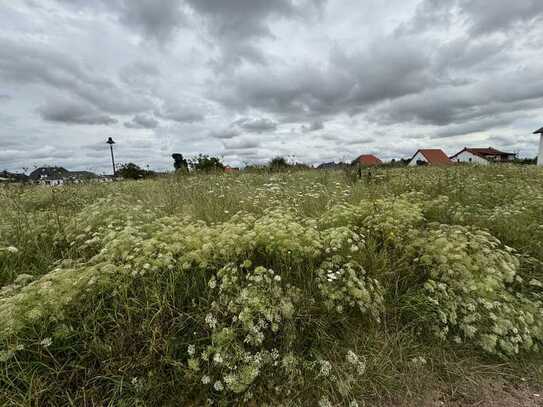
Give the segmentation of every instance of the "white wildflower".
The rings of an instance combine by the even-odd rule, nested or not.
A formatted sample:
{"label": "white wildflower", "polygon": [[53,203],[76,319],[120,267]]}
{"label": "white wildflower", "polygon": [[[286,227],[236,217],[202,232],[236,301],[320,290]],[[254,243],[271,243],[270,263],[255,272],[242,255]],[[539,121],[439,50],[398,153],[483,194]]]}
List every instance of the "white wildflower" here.
{"label": "white wildflower", "polygon": [[321,360],[320,362],[319,360],[320,366],[320,375],[327,377],[330,373],[332,368],[332,366],[330,362],[325,360]]}
{"label": "white wildflower", "polygon": [[347,353],[346,358],[347,361],[351,364],[355,365],[359,363],[359,357],[351,350],[350,349]]}
{"label": "white wildflower", "polygon": [[322,397],[319,401],[318,406],[321,407],[330,407],[334,406],[332,404],[327,397]]}
{"label": "white wildflower", "polygon": [[52,339],[49,337],[45,338],[39,343],[43,346],[47,348],[48,347],[52,344]]}
{"label": "white wildflower", "polygon": [[216,364],[220,364],[223,363],[223,359],[221,354],[217,352],[217,354],[216,352],[213,358],[213,360]]}
{"label": "white wildflower", "polygon": [[213,329],[216,327],[217,323],[217,319],[210,313],[209,312],[206,316],[205,321],[208,325],[209,327]]}
{"label": "white wildflower", "polygon": [[222,391],[224,388],[224,387],[221,381],[216,381],[213,386],[214,389],[218,392]]}
{"label": "white wildflower", "polygon": [[215,278],[213,278],[208,282],[208,286],[212,289],[215,289],[216,287],[216,283],[217,285]]}
{"label": "white wildflower", "polygon": [[189,345],[187,349],[187,353],[191,356],[193,356],[195,354],[196,348],[195,350],[195,345]]}
{"label": "white wildflower", "polygon": [[411,362],[412,364],[418,366],[422,366],[426,364],[427,362],[427,361],[424,357],[420,356],[418,356],[413,358],[412,357]]}
{"label": "white wildflower", "polygon": [[204,385],[206,385],[210,383],[211,379],[208,375],[204,375],[201,380]]}

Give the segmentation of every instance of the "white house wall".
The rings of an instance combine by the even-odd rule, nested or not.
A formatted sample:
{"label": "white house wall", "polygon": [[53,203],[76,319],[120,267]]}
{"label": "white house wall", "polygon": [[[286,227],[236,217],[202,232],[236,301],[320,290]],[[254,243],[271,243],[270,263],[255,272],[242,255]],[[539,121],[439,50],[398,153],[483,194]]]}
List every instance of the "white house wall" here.
{"label": "white house wall", "polygon": [[543,166],[543,134],[541,134],[540,137],[539,151],[537,161],[537,165],[539,166]]}
{"label": "white house wall", "polygon": [[408,166],[417,166],[417,162],[420,161],[428,162],[427,160],[421,152],[417,152],[417,153],[409,163]]}
{"label": "white house wall", "polygon": [[489,163],[487,160],[472,153],[468,151],[464,151],[462,152],[452,159],[453,162],[468,163],[480,165],[488,165]]}

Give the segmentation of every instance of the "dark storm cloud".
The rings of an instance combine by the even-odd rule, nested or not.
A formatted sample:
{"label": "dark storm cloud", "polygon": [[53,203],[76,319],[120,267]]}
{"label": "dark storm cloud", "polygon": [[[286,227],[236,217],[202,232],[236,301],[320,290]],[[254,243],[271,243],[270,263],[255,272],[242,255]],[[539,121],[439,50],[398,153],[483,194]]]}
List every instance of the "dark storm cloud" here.
{"label": "dark storm cloud", "polygon": [[160,117],[182,123],[189,123],[200,122],[204,120],[205,118],[204,114],[197,112],[184,111],[177,111],[159,112],[158,114]]}
{"label": "dark storm cloud", "polygon": [[376,140],[375,138],[366,136],[349,135],[349,137],[333,134],[326,134],[319,137],[320,139],[328,141],[332,141],[340,145],[356,145],[367,144],[375,142]]}
{"label": "dark storm cloud", "polygon": [[429,30],[437,24],[450,26],[456,22],[463,22],[472,34],[488,34],[500,31],[505,31],[521,25],[531,25],[541,20],[543,13],[543,3],[539,0],[494,0],[490,2],[486,0],[423,0],[418,7],[415,19],[409,25],[401,27],[412,31]]}
{"label": "dark storm cloud", "polygon": [[132,120],[124,123],[124,126],[131,129],[154,129],[158,127],[159,123],[156,119],[151,116],[143,114],[139,114],[134,116]]}
{"label": "dark storm cloud", "polygon": [[208,31],[213,38],[220,51],[221,59],[215,65],[217,70],[223,70],[225,65],[238,64],[244,60],[259,64],[266,64],[266,56],[262,49],[253,41],[263,37],[274,37],[268,25],[270,18],[298,18],[302,20],[321,8],[325,0],[304,0],[300,1],[286,0],[232,0],[228,1],[220,0],[185,0],[203,20]]}
{"label": "dark storm cloud", "polygon": [[144,62],[139,61],[128,65],[122,68],[119,73],[120,80],[130,86],[138,88],[148,88],[153,86],[160,77],[161,72],[157,66]]}
{"label": "dark storm cloud", "polygon": [[517,24],[529,24],[540,20],[543,14],[543,3],[539,0],[516,0],[512,1],[506,0],[493,0],[491,7],[488,1],[484,0],[460,0],[459,5],[462,11],[467,15],[470,20],[472,31],[479,33],[488,33],[500,30],[508,29]]}
{"label": "dark storm cloud", "polygon": [[150,102],[144,98],[136,96],[128,90],[121,88],[113,81],[80,63],[68,54],[56,51],[37,42],[29,42],[22,40],[18,42],[0,37],[0,78],[11,83],[23,85],[35,84],[48,86],[84,100],[99,109],[112,114],[123,114],[141,111],[148,107]]}
{"label": "dark storm cloud", "polygon": [[505,114],[501,116],[496,116],[484,117],[478,120],[469,121],[464,123],[456,124],[445,126],[434,131],[431,138],[440,138],[453,137],[465,135],[497,128],[509,125],[519,118],[518,114],[512,113],[514,114]]}
{"label": "dark storm cloud", "polygon": [[159,109],[155,110],[155,116],[180,123],[195,123],[204,121],[207,113],[213,109],[208,105],[204,105],[196,103],[191,103],[191,104],[168,101]]}
{"label": "dark storm cloud", "polygon": [[378,121],[385,123],[394,123],[411,121],[423,124],[444,125],[468,121],[479,118],[483,118],[514,111],[535,109],[540,107],[543,99],[543,78],[540,74],[543,65],[537,63],[535,66],[502,74],[490,74],[484,79],[465,84],[438,87],[416,94],[403,97],[377,108],[374,118]]}
{"label": "dark storm cloud", "polygon": [[38,111],[43,120],[68,124],[102,125],[110,125],[116,123],[117,120],[109,116],[99,112],[92,108],[92,106],[66,101],[61,102],[50,102],[46,105],[40,107]]}
{"label": "dark storm cloud", "polygon": [[322,121],[318,120],[316,120],[307,125],[302,125],[301,129],[304,133],[316,131],[324,129],[324,125]]}
{"label": "dark storm cloud", "polygon": [[226,128],[226,129],[215,131],[210,132],[210,137],[221,139],[231,139],[241,135],[241,133],[238,129],[232,128]]}
{"label": "dark storm cloud", "polygon": [[175,31],[176,31],[183,21],[184,15],[181,9],[179,0],[125,0],[121,1],[117,1],[120,10],[121,20],[124,24],[135,27],[141,30],[146,36],[154,38],[160,41],[164,41],[170,39]]}
{"label": "dark storm cloud", "polygon": [[507,63],[511,63],[510,57],[507,53],[512,44],[510,40],[502,37],[485,37],[474,39],[467,35],[463,35],[459,37],[451,40],[440,46],[435,54],[435,58],[434,62],[436,71],[449,71],[454,75],[456,70],[466,71],[483,65],[503,63],[500,59],[505,59]]}
{"label": "dark storm cloud", "polygon": [[261,133],[267,131],[274,131],[277,127],[277,123],[270,119],[266,118],[249,118],[245,117],[237,120],[232,123],[232,126],[237,126],[244,130],[250,132]]}
{"label": "dark storm cloud", "polygon": [[387,38],[372,44],[364,51],[348,53],[337,47],[330,53],[325,64],[281,67],[271,66],[237,71],[237,76],[224,79],[214,96],[222,103],[242,109],[252,107],[274,112],[292,120],[344,112],[354,114],[359,112],[369,105],[388,99],[419,92],[432,85],[439,83],[439,79],[430,70],[430,56],[424,48],[403,39]]}
{"label": "dark storm cloud", "polygon": [[161,43],[165,41],[170,40],[185,20],[182,4],[181,0],[97,0],[93,1],[81,0],[56,0],[61,4],[74,8],[77,10],[83,8],[100,13],[105,12],[113,13],[121,23],[141,33],[144,37],[156,40]]}
{"label": "dark storm cloud", "polygon": [[239,138],[228,140],[224,140],[223,143],[226,149],[234,149],[239,150],[256,148],[260,146],[260,141],[253,138],[246,137],[244,138]]}

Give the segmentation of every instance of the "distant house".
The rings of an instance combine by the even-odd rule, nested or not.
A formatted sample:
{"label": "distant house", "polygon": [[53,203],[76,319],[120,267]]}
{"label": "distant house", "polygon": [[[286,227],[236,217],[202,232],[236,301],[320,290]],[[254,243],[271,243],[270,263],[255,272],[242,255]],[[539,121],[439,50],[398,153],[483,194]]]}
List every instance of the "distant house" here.
{"label": "distant house", "polygon": [[408,166],[420,166],[431,165],[433,166],[448,165],[452,163],[449,159],[447,155],[440,149],[419,149],[409,161]]}
{"label": "distant house", "polygon": [[65,183],[78,183],[97,178],[97,177],[94,173],[86,171],[69,171],[62,167],[40,167],[35,170],[29,175],[29,179],[33,182],[44,185],[55,186],[62,185]]}
{"label": "distant house", "polygon": [[516,154],[512,153],[503,152],[491,147],[485,148],[469,148],[465,147],[463,150],[450,157],[451,161],[458,163],[469,163],[481,165],[487,165],[494,162],[511,162],[516,158]]}
{"label": "distant house", "polygon": [[349,166],[348,164],[342,162],[338,163],[334,162],[325,162],[327,163],[323,163],[317,166],[317,169],[325,170],[328,169],[340,169],[345,168]]}
{"label": "distant house", "polygon": [[370,154],[365,154],[367,155],[361,155],[353,161],[352,165],[357,165],[365,167],[371,167],[376,166],[384,164],[383,163],[380,159],[375,156]]}
{"label": "distant house", "polygon": [[4,170],[4,171],[0,172],[0,183],[6,183],[27,182],[28,180],[28,176],[24,174],[20,173],[13,173]]}
{"label": "distant house", "polygon": [[55,186],[64,184],[64,178],[68,176],[69,171],[62,167],[39,167],[30,173],[29,178],[33,182],[44,185]]}
{"label": "distant house", "polygon": [[239,168],[227,166],[225,167],[224,168],[224,172],[227,173],[236,173],[240,171]]}
{"label": "distant house", "polygon": [[63,178],[69,174],[69,171],[62,167],[39,167],[30,173],[29,178],[34,181],[37,181],[41,179],[58,179]]}

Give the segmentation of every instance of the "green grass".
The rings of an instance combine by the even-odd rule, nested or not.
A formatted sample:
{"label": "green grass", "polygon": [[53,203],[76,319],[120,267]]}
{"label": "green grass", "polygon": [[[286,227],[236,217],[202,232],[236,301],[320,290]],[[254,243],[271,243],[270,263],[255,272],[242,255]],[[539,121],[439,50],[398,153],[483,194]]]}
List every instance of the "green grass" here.
{"label": "green grass", "polygon": [[[456,167],[377,170],[358,181],[342,171],[297,171],[284,173],[175,176],[138,182],[78,185],[53,188],[7,185],[0,190],[0,405],[206,405],[279,405],[416,405],[436,391],[446,400],[476,401],[481,387],[493,380],[542,386],[543,292],[537,281],[543,281],[543,172],[535,167],[492,166],[487,168]],[[356,355],[358,362],[345,358],[349,351]]]}

